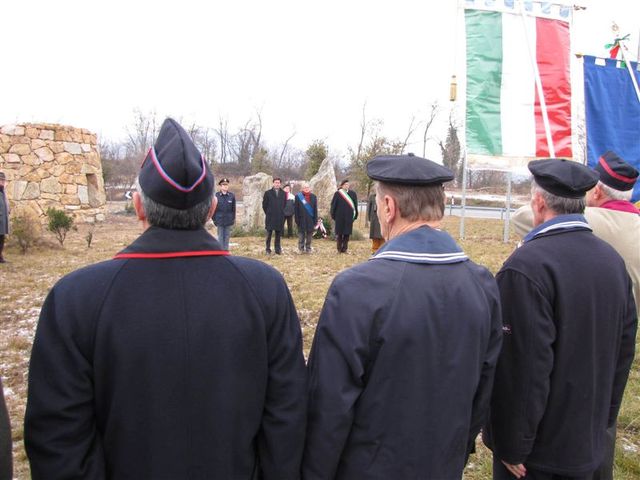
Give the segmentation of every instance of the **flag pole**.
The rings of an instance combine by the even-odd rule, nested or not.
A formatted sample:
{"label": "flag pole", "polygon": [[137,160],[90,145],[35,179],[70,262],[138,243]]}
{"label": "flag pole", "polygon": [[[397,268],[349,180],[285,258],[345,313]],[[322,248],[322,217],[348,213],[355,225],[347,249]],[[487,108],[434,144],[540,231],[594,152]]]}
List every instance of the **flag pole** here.
{"label": "flag pole", "polygon": [[640,102],[640,90],[636,79],[631,66],[631,62],[627,61],[625,53],[626,46],[621,41],[621,46],[620,50],[623,62],[624,62],[631,78],[632,84],[633,84],[638,101]]}
{"label": "flag pole", "polygon": [[526,21],[526,14],[524,6],[524,2],[520,4],[521,10],[521,16],[525,33],[530,58],[534,72],[537,91],[540,102],[541,112],[542,114],[548,148],[550,157],[555,158],[555,151],[552,139],[546,104],[539,71],[536,60],[534,57],[530,42],[529,31]]}

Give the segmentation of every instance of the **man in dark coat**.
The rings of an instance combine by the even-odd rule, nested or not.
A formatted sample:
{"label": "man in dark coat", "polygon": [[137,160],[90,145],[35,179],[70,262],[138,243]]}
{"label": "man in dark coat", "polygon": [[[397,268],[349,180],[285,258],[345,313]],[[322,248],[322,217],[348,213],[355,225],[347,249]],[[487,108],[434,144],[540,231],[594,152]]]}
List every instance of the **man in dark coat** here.
{"label": "man in dark coat", "polygon": [[229,250],[229,244],[231,229],[235,222],[236,214],[236,199],[234,194],[228,190],[229,182],[228,178],[222,178],[218,183],[220,190],[215,194],[217,203],[216,209],[213,217],[213,221],[217,228],[217,238],[224,250]]}
{"label": "man in dark coat", "polygon": [[50,292],[42,308],[31,357],[25,431],[25,444],[34,479],[63,479],[298,479],[305,425],[306,381],[299,323],[289,291],[280,273],[258,261],[232,256],[203,228],[214,211],[213,176],[187,133],[173,119],[165,120],[156,142],[141,167],[138,192],[132,197],[136,211],[146,230],[142,235],[112,260],[78,270],[59,281]]}
{"label": "man in dark coat", "polygon": [[4,263],[6,262],[3,256],[3,252],[6,236],[9,232],[9,205],[5,191],[6,179],[4,172],[0,172],[0,263]]}
{"label": "man in dark coat", "polygon": [[409,155],[376,157],[367,164],[368,175],[377,181],[378,216],[387,242],[372,259],[337,275],[330,288],[319,320],[308,364],[310,378],[307,438],[303,463],[303,479],[459,479],[487,412],[494,371],[501,343],[501,322],[498,290],[494,279],[486,269],[471,262],[449,235],[437,229],[444,212],[444,194],[442,183],[453,179],[452,171],[428,160]]}
{"label": "man in dark coat", "polygon": [[349,238],[352,232],[353,224],[358,216],[358,202],[356,192],[349,189],[350,185],[348,179],[344,179],[341,183],[339,188],[333,196],[330,209],[330,214],[335,223],[335,231],[338,253],[347,253]]}
{"label": "man in dark coat", "polygon": [[377,214],[376,195],[375,190],[369,197],[367,208],[367,216],[370,226],[369,238],[372,240],[371,253],[375,254],[380,247],[384,244],[384,237],[382,236],[381,229]]}
{"label": "man in dark coat", "polygon": [[298,230],[298,248],[300,253],[311,253],[311,244],[314,230],[317,224],[318,219],[317,198],[311,191],[310,186],[308,182],[304,182],[300,192],[296,195],[294,212],[295,216],[295,220]]}
{"label": "man in dark coat", "polygon": [[5,402],[1,376],[0,377],[0,480],[12,480],[13,476],[12,465],[12,442],[11,425]]}
{"label": "man in dark coat", "polygon": [[273,179],[273,185],[272,189],[266,191],[263,196],[262,208],[265,214],[265,228],[267,232],[266,243],[266,253],[271,255],[271,241],[272,233],[275,232],[275,254],[282,254],[281,245],[281,238],[284,227],[284,212],[286,200],[286,195],[281,189],[281,179],[277,177]]}
{"label": "man in dark coat", "polygon": [[291,191],[291,184],[286,184],[283,188],[285,195],[285,202],[284,213],[285,223],[287,230],[287,238],[293,238],[293,224],[295,212],[295,198]]}
{"label": "man in dark coat", "polygon": [[535,227],[505,263],[497,276],[502,302],[504,343],[497,370],[491,405],[491,414],[485,441],[494,452],[494,479],[588,479],[603,460],[607,427],[615,423],[634,354],[637,317],[630,280],[621,257],[610,245],[595,236],[582,214],[585,207],[585,193],[598,182],[598,174],[585,166],[572,161],[549,159],[530,162],[529,168],[534,176],[531,201]]}

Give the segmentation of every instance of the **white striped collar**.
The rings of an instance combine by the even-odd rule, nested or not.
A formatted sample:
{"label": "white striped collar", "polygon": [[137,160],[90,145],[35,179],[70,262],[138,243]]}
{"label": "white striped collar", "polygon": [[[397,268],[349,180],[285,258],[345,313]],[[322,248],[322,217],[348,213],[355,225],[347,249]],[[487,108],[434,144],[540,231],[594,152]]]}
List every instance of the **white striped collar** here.
{"label": "white striped collar", "polygon": [[523,239],[523,244],[541,235],[555,231],[592,230],[583,215],[579,214],[569,214],[567,215],[561,215],[557,216],[552,219],[547,221],[530,231]]}
{"label": "white striped collar", "polygon": [[447,233],[427,226],[423,226],[394,238],[382,246],[370,260],[379,259],[401,261],[412,263],[441,264],[447,264],[467,261],[468,257]]}

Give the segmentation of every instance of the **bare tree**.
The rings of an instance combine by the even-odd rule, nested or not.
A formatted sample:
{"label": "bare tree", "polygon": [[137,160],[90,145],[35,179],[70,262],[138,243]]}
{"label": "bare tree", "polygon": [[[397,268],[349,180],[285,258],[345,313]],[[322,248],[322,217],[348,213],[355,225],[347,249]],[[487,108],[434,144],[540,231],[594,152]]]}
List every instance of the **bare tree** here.
{"label": "bare tree", "polygon": [[220,157],[220,163],[224,164],[228,161],[230,149],[229,144],[228,119],[219,116],[219,120],[218,127],[215,131],[217,133],[219,141]]}
{"label": "bare tree", "polygon": [[431,109],[428,117],[424,124],[423,139],[423,149],[422,153],[423,159],[426,155],[426,146],[428,139],[428,133],[437,115],[439,108],[437,101],[433,101],[430,107]]}
{"label": "bare tree", "polygon": [[284,160],[286,151],[290,141],[291,141],[296,134],[295,130],[285,141],[282,146],[277,162],[275,166],[277,168],[281,168],[283,165]]}
{"label": "bare tree", "polygon": [[133,124],[126,128],[128,141],[127,146],[129,154],[142,160],[147,153],[148,149],[152,146],[159,129],[156,111],[146,112],[142,112],[138,107],[134,111],[134,117]]}
{"label": "bare tree", "polygon": [[[416,123],[416,120],[415,115],[413,115],[410,122],[404,141],[401,144],[401,148],[400,153],[403,153],[408,143],[410,138],[415,131],[418,127],[420,123]],[[424,153],[423,156],[424,158]]]}

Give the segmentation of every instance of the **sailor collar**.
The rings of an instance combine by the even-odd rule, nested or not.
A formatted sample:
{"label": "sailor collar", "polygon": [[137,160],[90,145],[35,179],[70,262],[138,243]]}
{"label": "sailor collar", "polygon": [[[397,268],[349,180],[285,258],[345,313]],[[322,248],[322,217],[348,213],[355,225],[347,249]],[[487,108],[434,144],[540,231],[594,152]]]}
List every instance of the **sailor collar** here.
{"label": "sailor collar", "polygon": [[551,232],[555,233],[564,232],[584,230],[592,231],[592,229],[587,222],[585,217],[581,214],[568,214],[557,216],[543,223],[529,232],[523,239],[523,244],[537,237]]}
{"label": "sailor collar", "polygon": [[401,235],[384,244],[370,260],[382,259],[400,261],[411,263],[436,264],[449,264],[467,261],[468,257],[447,233],[427,226],[423,226]]}
{"label": "sailor collar", "polygon": [[219,242],[203,228],[196,230],[172,230],[151,226],[130,245],[116,255],[114,259],[128,259],[132,258],[153,259],[206,256],[223,256],[230,255],[228,251],[223,250]]}

